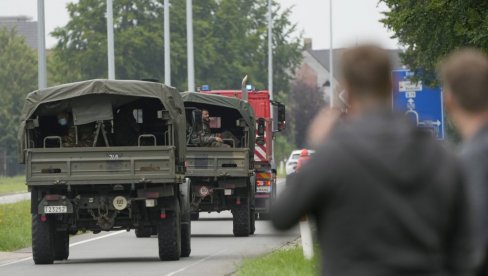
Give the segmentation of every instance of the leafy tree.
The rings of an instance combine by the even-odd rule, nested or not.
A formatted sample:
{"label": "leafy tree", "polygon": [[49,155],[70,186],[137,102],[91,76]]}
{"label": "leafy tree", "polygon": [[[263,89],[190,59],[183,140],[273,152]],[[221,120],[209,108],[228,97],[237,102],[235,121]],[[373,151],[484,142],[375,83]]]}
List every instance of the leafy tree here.
{"label": "leafy tree", "polygon": [[[51,80],[57,83],[69,82],[95,78],[107,78],[107,46],[105,13],[106,9],[106,2],[97,0],[82,0],[77,3],[71,3],[66,5],[71,19],[64,27],[55,29],[52,35],[59,40],[52,53],[52,60],[50,67]],[[162,36],[160,15],[162,11],[162,4],[151,0],[116,0],[114,4],[114,24],[116,76],[120,79],[158,78],[162,76],[163,59],[162,44]]]}
{"label": "leafy tree", "polygon": [[[267,0],[200,0],[193,2],[195,74],[196,85],[207,84],[214,88],[239,88],[242,77],[247,73],[252,81],[258,88],[265,88],[267,83]],[[114,0],[114,20],[116,76],[120,79],[154,78],[162,80],[164,75],[163,36],[163,9],[162,0]],[[49,65],[53,83],[59,83],[94,78],[103,78],[107,77],[105,1],[91,0],[82,0],[68,5],[70,20],[66,26],[56,29],[52,34],[60,40],[53,51]],[[281,11],[279,4],[274,3],[274,75],[275,91],[282,96],[288,91],[291,74],[301,60],[301,48],[298,37],[292,37],[296,26],[289,21],[290,10]],[[171,1],[171,48],[172,84],[181,90],[187,90],[186,26],[186,8],[185,1]]]}
{"label": "leafy tree", "polygon": [[24,38],[16,34],[15,29],[9,30],[5,28],[0,28],[0,67],[0,148],[7,149],[8,164],[7,162],[8,174],[15,174],[17,166],[16,150],[17,140],[17,130],[20,120],[20,115],[24,100],[27,93],[37,88],[37,61],[36,52],[26,44]]}
{"label": "leafy tree", "polygon": [[305,140],[308,127],[311,121],[317,113],[324,105],[323,95],[320,91],[318,87],[312,87],[300,80],[295,80],[291,89],[288,100],[289,106],[287,116],[287,123],[291,122],[293,126],[293,129],[287,129],[288,134],[292,134],[295,143],[299,148],[307,146]]}
{"label": "leafy tree", "polygon": [[402,56],[403,62],[410,68],[417,70],[418,76],[427,84],[437,84],[435,70],[439,60],[455,49],[462,47],[476,47],[488,51],[488,2],[483,0],[467,0],[463,1],[437,0],[424,1],[418,0],[381,0],[387,5],[390,11],[385,12],[385,17],[381,22],[394,32],[400,43],[407,48]]}

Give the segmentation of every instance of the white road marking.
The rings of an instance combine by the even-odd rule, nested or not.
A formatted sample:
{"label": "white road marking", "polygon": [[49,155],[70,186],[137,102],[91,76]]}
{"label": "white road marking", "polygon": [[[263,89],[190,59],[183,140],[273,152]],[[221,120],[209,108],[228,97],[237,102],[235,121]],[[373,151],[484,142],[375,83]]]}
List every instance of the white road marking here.
{"label": "white road marking", "polygon": [[69,247],[71,247],[79,245],[93,241],[109,237],[113,236],[126,232],[126,230],[121,230],[102,236],[93,238],[74,243],[69,245]]}
{"label": "white road marking", "polygon": [[18,263],[23,262],[29,260],[33,259],[31,258],[33,257],[29,257],[25,258],[18,260],[3,264],[0,264],[0,267],[3,267],[9,265]]}
{"label": "white road marking", "polygon": [[[102,236],[89,239],[74,243],[70,244],[69,247],[77,246],[82,244],[98,240],[109,237],[113,236],[126,232],[126,230],[122,230],[115,232]],[[29,257],[3,264],[0,264],[0,267],[2,267],[30,260],[32,259],[32,257]]]}
{"label": "white road marking", "polygon": [[175,271],[171,272],[165,275],[168,276],[172,276],[178,273],[182,272],[191,267],[201,263],[211,258],[219,255],[227,251],[227,249],[223,249],[213,254],[201,259],[200,260],[182,268]]}

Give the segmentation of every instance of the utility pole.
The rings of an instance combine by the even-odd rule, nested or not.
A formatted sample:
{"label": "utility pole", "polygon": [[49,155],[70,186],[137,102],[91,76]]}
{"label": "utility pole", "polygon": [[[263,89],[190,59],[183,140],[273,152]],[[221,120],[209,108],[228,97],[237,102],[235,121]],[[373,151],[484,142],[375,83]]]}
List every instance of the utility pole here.
{"label": "utility pole", "polygon": [[188,78],[188,91],[193,92],[195,92],[194,69],[194,65],[193,42],[193,35],[192,4],[192,0],[187,0],[186,3],[187,30],[187,56]]}
{"label": "utility pole", "polygon": [[108,79],[113,80],[115,79],[115,74],[114,53],[114,44],[113,11],[113,0],[108,0],[106,1],[107,7],[106,13],[107,21],[107,33],[108,65]]}
{"label": "utility pole", "polygon": [[169,86],[171,86],[171,67],[170,46],[170,21],[169,0],[164,0],[164,72],[164,83]]}
{"label": "utility pole", "polygon": [[272,30],[273,26],[272,15],[272,0],[268,0],[268,88],[270,96],[270,99],[273,100],[273,68],[272,39]]}
{"label": "utility pole", "polygon": [[329,58],[329,72],[330,92],[330,108],[334,108],[334,77],[333,56],[333,31],[332,10],[332,4],[333,0],[329,0],[329,9],[330,29],[330,37]]}
{"label": "utility pole", "polygon": [[38,34],[38,89],[42,89],[47,87],[46,66],[45,42],[45,15],[44,0],[38,0],[37,12],[38,14],[38,24],[37,28]]}

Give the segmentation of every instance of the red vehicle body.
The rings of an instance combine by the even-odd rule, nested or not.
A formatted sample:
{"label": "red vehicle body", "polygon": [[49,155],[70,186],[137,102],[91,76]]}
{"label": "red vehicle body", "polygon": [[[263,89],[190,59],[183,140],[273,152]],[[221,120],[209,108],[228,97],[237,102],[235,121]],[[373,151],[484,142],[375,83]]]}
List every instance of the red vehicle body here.
{"label": "red vehicle body", "polygon": [[[255,211],[262,216],[268,214],[272,202],[276,196],[276,172],[273,161],[273,133],[284,129],[285,124],[284,115],[284,105],[270,100],[269,91],[265,90],[256,91],[251,89],[248,93],[248,100],[254,111],[256,119],[256,139],[254,159],[254,164],[256,179],[255,207]],[[238,90],[210,90],[208,91],[199,91],[203,93],[215,94],[228,97],[234,97],[242,99],[242,91]],[[274,123],[272,117],[272,109],[275,109],[276,119]]]}

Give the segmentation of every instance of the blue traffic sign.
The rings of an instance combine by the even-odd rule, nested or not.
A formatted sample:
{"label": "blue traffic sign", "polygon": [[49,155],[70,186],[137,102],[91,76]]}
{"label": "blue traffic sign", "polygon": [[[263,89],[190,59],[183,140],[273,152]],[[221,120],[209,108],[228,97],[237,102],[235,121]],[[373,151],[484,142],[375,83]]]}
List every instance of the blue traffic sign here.
{"label": "blue traffic sign", "polygon": [[413,72],[406,70],[393,70],[393,80],[394,84],[393,89],[393,107],[396,111],[404,113],[408,117],[421,128],[431,131],[436,138],[441,140],[444,139],[444,121],[443,102],[441,89],[438,87],[427,87],[420,82],[416,83],[411,81],[411,77],[413,76]]}

